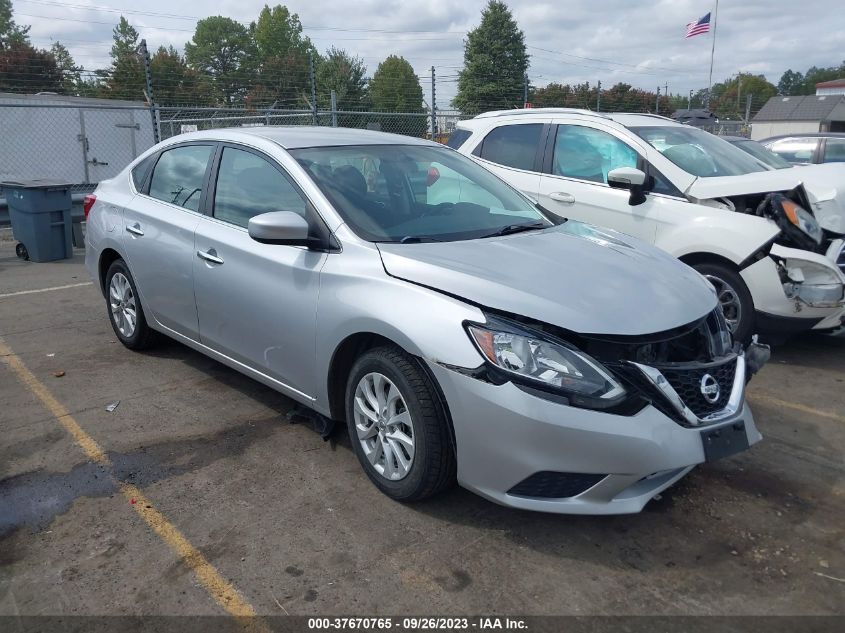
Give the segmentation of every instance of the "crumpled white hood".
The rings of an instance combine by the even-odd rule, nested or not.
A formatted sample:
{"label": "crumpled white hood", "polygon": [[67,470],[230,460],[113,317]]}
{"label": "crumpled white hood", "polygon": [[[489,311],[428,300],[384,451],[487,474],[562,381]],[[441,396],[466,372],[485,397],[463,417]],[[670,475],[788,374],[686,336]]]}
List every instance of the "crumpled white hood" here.
{"label": "crumpled white hood", "polygon": [[763,171],[744,175],[697,178],[684,193],[696,199],[709,199],[730,196],[791,190],[802,183],[802,178],[796,170],[790,169]]}

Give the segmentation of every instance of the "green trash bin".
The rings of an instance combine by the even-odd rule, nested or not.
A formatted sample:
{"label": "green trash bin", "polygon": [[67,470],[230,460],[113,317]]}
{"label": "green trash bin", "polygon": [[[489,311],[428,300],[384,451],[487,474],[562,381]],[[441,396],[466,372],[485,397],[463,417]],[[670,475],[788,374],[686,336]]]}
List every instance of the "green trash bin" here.
{"label": "green trash bin", "polygon": [[9,181],[0,183],[5,193],[14,238],[19,242],[16,251],[19,257],[37,262],[47,262],[73,257],[72,232],[72,200],[69,183],[39,179],[26,181]]}

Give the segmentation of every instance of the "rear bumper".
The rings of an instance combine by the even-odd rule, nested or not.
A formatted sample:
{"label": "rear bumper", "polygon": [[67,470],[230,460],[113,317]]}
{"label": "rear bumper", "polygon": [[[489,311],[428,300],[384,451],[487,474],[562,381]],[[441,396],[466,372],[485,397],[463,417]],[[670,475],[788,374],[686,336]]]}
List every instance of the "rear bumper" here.
{"label": "rear bumper", "polygon": [[[458,480],[461,485],[498,504],[523,509],[559,513],[584,514],[619,514],[639,512],[653,496],[674,483],[705,459],[701,430],[681,426],[650,405],[632,417],[570,407],[526,392],[511,383],[495,385],[429,362],[429,367],[441,386],[449,407],[454,426],[458,463]],[[545,498],[521,496],[508,492],[529,477],[543,471],[604,475],[599,482],[579,494],[565,498]],[[705,428],[712,429],[743,422],[749,446],[761,439],[748,406],[744,404],[733,418]]]}

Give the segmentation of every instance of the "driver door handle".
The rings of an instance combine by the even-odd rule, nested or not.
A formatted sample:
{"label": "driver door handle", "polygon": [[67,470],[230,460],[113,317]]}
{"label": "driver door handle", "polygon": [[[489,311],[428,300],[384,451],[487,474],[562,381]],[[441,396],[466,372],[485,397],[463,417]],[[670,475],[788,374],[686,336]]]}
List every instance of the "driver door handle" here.
{"label": "driver door handle", "polygon": [[216,264],[221,265],[225,262],[222,258],[218,257],[215,249],[210,249],[205,252],[197,250],[197,255],[201,258],[207,261]]}
{"label": "driver door handle", "polygon": [[555,201],[566,204],[573,204],[575,201],[575,196],[571,194],[564,192],[554,192],[549,194],[549,198]]}
{"label": "driver door handle", "polygon": [[136,236],[143,236],[144,234],[143,230],[141,230],[140,226],[137,222],[133,225],[128,225],[125,227],[126,231]]}

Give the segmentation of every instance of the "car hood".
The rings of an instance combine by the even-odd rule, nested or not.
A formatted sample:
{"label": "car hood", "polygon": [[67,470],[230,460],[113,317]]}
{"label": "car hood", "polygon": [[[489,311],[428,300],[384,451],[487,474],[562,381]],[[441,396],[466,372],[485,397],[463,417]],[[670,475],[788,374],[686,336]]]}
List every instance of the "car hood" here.
{"label": "car hood", "polygon": [[435,289],[481,306],[531,318],[583,334],[638,335],[660,332],[689,323],[713,310],[717,304],[714,290],[698,273],[662,251],[628,236],[573,221],[568,221],[556,227],[502,237],[450,242],[409,244],[380,243],[378,247],[387,273],[401,279]]}
{"label": "car hood", "polygon": [[783,191],[791,190],[802,184],[801,172],[791,169],[782,169],[780,170],[768,170],[744,175],[698,178],[684,191],[687,195],[700,200],[730,196]]}

